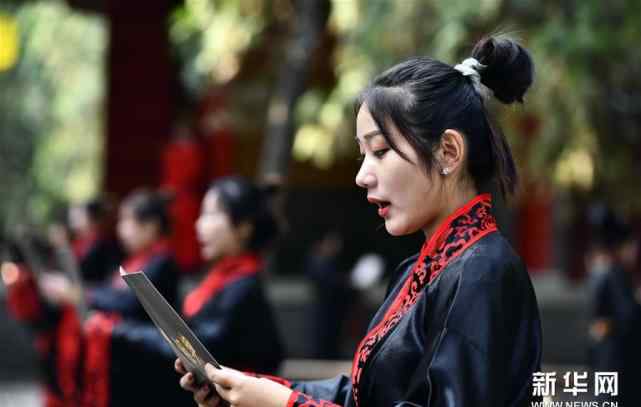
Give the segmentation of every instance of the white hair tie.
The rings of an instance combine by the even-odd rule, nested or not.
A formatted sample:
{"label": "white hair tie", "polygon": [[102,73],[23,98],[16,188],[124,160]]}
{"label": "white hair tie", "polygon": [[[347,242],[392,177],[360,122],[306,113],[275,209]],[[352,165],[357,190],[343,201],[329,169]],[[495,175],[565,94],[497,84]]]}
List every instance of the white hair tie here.
{"label": "white hair tie", "polygon": [[460,72],[464,76],[469,77],[472,81],[474,88],[484,99],[488,99],[493,93],[491,90],[481,83],[481,77],[480,72],[487,67],[481,63],[475,58],[471,57],[466,59],[462,62],[454,66],[454,70],[455,69]]}

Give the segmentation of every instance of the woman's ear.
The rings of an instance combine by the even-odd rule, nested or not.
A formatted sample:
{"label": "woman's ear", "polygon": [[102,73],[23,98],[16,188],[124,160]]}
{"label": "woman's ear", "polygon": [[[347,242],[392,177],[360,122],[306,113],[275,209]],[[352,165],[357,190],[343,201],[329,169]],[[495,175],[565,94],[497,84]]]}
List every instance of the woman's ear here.
{"label": "woman's ear", "polygon": [[451,129],[446,129],[442,136],[438,156],[438,160],[440,164],[440,173],[443,175],[447,175],[460,172],[462,168],[466,153],[466,145],[465,138],[461,132]]}
{"label": "woman's ear", "polygon": [[238,225],[236,229],[236,233],[239,240],[243,246],[247,246],[254,232],[254,225],[248,221],[244,221]]}
{"label": "woman's ear", "polygon": [[150,240],[154,240],[159,238],[162,237],[163,233],[162,234],[162,229],[159,222],[157,221],[148,221],[142,224],[144,228],[143,229],[146,234]]}

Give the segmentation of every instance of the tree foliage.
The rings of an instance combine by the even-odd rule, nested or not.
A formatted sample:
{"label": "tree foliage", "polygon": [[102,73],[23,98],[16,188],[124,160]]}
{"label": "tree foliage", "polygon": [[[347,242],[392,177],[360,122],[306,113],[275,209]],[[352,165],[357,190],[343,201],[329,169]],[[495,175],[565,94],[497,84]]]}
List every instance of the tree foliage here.
{"label": "tree foliage", "polygon": [[4,198],[0,203],[0,212],[7,228],[16,222],[41,221],[47,217],[56,202],[86,199],[100,190],[103,80],[103,58],[106,38],[103,23],[97,18],[75,13],[59,0],[1,6],[0,12],[18,27],[18,55],[15,65],[0,73],[0,170],[3,175],[0,180]]}
{"label": "tree foliage", "polygon": [[[295,107],[293,158],[329,170],[354,157],[352,100],[376,73],[411,55],[429,55],[453,64],[465,58],[480,35],[500,31],[516,36],[533,52],[538,77],[523,109],[492,106],[505,128],[527,181],[586,196],[604,196],[629,209],[641,209],[641,183],[630,174],[641,174],[641,49],[636,44],[641,35],[641,2],[629,0],[604,2],[597,0],[447,0],[333,0],[321,55],[324,60],[313,59],[314,65],[328,65],[332,75],[318,81],[319,66],[312,67],[312,75]],[[2,191],[11,198],[0,201],[0,212],[7,215],[14,206],[43,218],[54,201],[85,198],[100,190],[104,52],[107,39],[105,23],[100,17],[84,15],[70,9],[60,0],[6,3],[0,7],[0,14],[17,23],[19,38],[18,57],[14,66],[0,73],[0,163]],[[231,83],[235,98],[232,109],[239,127],[245,126],[264,136],[268,102],[278,86],[276,80],[296,18],[293,0],[186,0],[170,18],[170,32],[174,50],[181,63],[181,78],[192,98],[199,98],[208,87]]]}

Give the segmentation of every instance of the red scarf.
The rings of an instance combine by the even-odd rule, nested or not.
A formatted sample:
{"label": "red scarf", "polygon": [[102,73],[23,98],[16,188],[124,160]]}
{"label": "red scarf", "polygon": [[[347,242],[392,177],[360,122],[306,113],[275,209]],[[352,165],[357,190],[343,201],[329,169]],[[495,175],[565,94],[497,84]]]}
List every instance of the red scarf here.
{"label": "red scarf", "polygon": [[[145,249],[128,257],[123,264],[123,268],[127,273],[131,273],[140,271],[144,272],[144,268],[150,261],[153,257],[161,255],[168,255],[171,253],[169,239],[161,239]],[[116,270],[112,277],[112,287],[123,289],[127,288],[126,284],[122,278],[121,278],[119,270]]]}
{"label": "red scarf", "polygon": [[71,244],[72,251],[76,259],[81,259],[86,256],[88,252],[92,247],[101,237],[100,233],[96,230],[91,230],[85,234],[74,239]]}
{"label": "red scarf", "polygon": [[262,265],[261,259],[255,253],[246,253],[241,255],[225,257],[213,266],[199,286],[192,291],[186,298],[183,304],[183,314],[189,319],[199,312],[204,305],[214,296],[225,287],[243,277],[249,276],[258,273]]}
{"label": "red scarf", "polygon": [[358,347],[353,360],[352,371],[353,396],[356,406],[359,406],[359,386],[362,374],[368,360],[376,345],[384,339],[419,299],[425,287],[429,285],[451,261],[484,236],[497,230],[495,219],[490,213],[491,207],[491,196],[487,194],[482,194],[473,199],[446,218],[428,241],[426,241],[412,270],[398,294],[380,322],[367,334]]}

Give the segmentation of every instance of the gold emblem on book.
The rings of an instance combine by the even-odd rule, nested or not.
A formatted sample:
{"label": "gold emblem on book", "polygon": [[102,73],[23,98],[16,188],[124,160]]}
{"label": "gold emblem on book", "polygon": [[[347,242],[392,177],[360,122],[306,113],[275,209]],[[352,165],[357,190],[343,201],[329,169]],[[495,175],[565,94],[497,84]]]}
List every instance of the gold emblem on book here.
{"label": "gold emblem on book", "polygon": [[204,365],[204,361],[198,356],[195,350],[192,345],[187,338],[180,334],[173,342],[182,353],[189,358],[191,362],[198,366]]}

